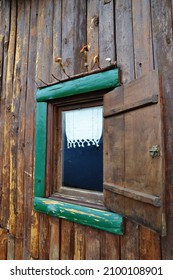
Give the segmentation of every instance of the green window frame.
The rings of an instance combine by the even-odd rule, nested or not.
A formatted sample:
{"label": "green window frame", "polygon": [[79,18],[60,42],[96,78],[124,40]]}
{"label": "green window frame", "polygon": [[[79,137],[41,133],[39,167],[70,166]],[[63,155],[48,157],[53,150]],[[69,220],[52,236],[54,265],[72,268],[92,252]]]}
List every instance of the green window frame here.
{"label": "green window frame", "polygon": [[114,67],[108,67],[103,70],[76,76],[72,78],[45,87],[39,88],[36,94],[36,125],[35,148],[34,193],[34,210],[51,216],[68,220],[84,225],[107,231],[119,235],[123,235],[122,225],[123,219],[121,215],[108,211],[95,209],[88,207],[54,200],[45,197],[45,181],[46,159],[46,149],[47,127],[47,110],[48,102],[59,98],[82,94],[102,90],[112,89],[119,86],[119,70]]}

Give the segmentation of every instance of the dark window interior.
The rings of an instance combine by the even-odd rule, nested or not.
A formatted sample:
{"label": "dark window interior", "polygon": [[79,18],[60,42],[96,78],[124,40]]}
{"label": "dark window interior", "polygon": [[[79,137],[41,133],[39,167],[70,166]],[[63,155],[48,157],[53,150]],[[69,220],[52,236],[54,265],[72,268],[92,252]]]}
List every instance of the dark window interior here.
{"label": "dark window interior", "polygon": [[64,172],[62,185],[76,188],[92,190],[103,192],[103,135],[99,142],[99,147],[92,145],[88,147],[85,143],[85,147],[79,147],[68,149],[67,146],[67,139],[64,134],[64,151],[63,170]]}
{"label": "dark window interior", "polygon": [[62,180],[62,185],[68,187],[90,190],[98,191],[103,192],[103,134],[103,110],[102,106],[95,107],[81,108],[62,112]]}

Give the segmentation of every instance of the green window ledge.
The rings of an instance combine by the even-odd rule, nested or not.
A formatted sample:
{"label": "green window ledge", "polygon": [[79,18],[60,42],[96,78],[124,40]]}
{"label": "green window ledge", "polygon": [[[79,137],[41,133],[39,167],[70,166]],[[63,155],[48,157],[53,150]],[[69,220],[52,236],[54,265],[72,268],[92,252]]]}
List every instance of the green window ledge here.
{"label": "green window ledge", "polygon": [[36,211],[55,217],[56,217],[68,220],[84,225],[90,226],[99,229],[107,231],[118,235],[122,235],[122,217],[119,215],[108,211],[104,211],[87,207],[66,203],[59,201],[55,201],[51,199],[36,197],[34,199],[34,207]]}
{"label": "green window ledge", "polygon": [[37,91],[36,98],[37,102],[36,113],[36,126],[35,149],[35,161],[34,184],[34,209],[39,212],[55,217],[64,219],[103,230],[120,235],[124,234],[122,228],[123,219],[121,215],[107,211],[99,210],[73,204],[56,201],[48,198],[44,198],[45,190],[45,178],[46,156],[46,145],[47,123],[47,105],[48,101],[59,98],[102,90],[108,89],[112,89],[119,86],[118,72],[117,68],[111,67],[114,69],[107,69],[104,71],[90,74],[86,76],[77,77],[41,88]]}

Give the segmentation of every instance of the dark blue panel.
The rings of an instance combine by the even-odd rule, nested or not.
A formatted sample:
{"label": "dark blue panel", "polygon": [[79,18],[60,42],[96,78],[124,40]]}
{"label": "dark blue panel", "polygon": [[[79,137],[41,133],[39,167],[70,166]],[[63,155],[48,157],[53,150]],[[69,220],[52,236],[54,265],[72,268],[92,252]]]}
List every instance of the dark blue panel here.
{"label": "dark blue panel", "polygon": [[64,159],[63,168],[64,172],[63,185],[78,188],[90,190],[103,191],[103,137],[101,137],[99,144],[99,148],[94,145],[88,146],[85,143],[85,147],[67,148],[67,140],[65,135],[64,140]]}

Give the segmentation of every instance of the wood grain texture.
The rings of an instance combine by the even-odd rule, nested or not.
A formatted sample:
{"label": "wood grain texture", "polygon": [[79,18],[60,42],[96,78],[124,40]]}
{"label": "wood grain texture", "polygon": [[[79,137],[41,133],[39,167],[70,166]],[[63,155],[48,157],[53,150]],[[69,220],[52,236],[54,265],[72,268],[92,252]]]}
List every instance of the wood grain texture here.
{"label": "wood grain texture", "polygon": [[0,260],[6,260],[7,258],[7,235],[8,231],[4,229],[0,228]]}
{"label": "wood grain texture", "polygon": [[[12,110],[12,116],[13,116],[11,124],[12,128],[11,147],[11,152],[12,158],[11,163],[12,175],[12,179],[11,181],[14,186],[15,192],[14,191],[15,196],[14,209],[16,229],[15,232],[15,259],[23,260],[23,248],[24,216],[24,157],[25,135],[25,118],[19,117],[25,115],[26,105],[25,103],[27,82],[27,71],[29,36],[30,14],[30,5],[26,5],[25,1],[20,1],[18,4],[17,36],[16,45],[16,49],[14,71],[13,95]],[[10,223],[12,225],[11,220]]]}
{"label": "wood grain texture", "polygon": [[36,85],[34,81],[36,73],[36,64],[35,64],[37,52],[37,23],[38,5],[38,1],[31,0],[30,5],[30,18],[29,35],[30,33],[29,42],[28,58],[27,81],[26,93],[25,100],[26,98],[25,117],[24,119],[25,123],[25,127],[24,150],[24,167],[23,173],[24,187],[23,185],[24,198],[24,232],[23,259],[30,259],[31,237],[32,210],[33,182],[33,171],[34,167],[33,164],[34,160],[34,156],[33,152],[35,148],[34,145],[35,141],[34,137],[35,129],[35,99]]}
{"label": "wood grain texture", "polygon": [[173,134],[172,124],[173,116],[173,103],[172,99],[173,79],[173,49],[172,45],[173,43],[172,39],[173,33],[172,23],[171,5],[171,1],[164,1],[160,2],[153,0],[151,1],[152,23],[153,36],[154,54],[154,63],[156,68],[157,66],[162,76],[164,106],[165,131],[166,147],[166,179],[166,194],[167,192],[166,201],[167,223],[167,237],[162,239],[162,255],[163,259],[173,259],[173,250],[171,249],[173,246],[173,238],[172,234],[173,222],[173,177],[172,171],[173,149],[173,142],[172,144]]}
{"label": "wood grain texture", "polygon": [[[62,42],[61,44],[62,36],[62,24],[61,26],[62,18],[62,1],[54,1],[53,12],[53,51],[52,55],[53,59],[52,70],[52,74],[55,75],[56,78],[61,79],[61,71],[59,65],[55,62],[55,58],[58,57],[62,57]],[[56,81],[55,77],[52,81]]]}
{"label": "wood grain texture", "polygon": [[113,234],[106,232],[102,232],[101,235],[101,260],[119,260],[120,258],[120,237],[114,234]]}
{"label": "wood grain texture", "polygon": [[[3,63],[4,41],[4,36],[0,34],[0,120],[1,118],[0,125],[0,139],[3,139],[4,124],[3,121],[3,111],[1,102],[2,102],[2,89],[3,71]],[[3,166],[3,141],[1,140],[2,142],[0,146],[0,202],[2,199],[2,186],[3,176],[2,172]],[[0,209],[0,218],[1,216],[1,207]],[[1,13],[0,16],[1,18]]]}
{"label": "wood grain texture", "polygon": [[91,228],[87,227],[86,229],[85,238],[87,246],[86,247],[86,254],[85,259],[88,260],[100,260],[101,258],[101,233],[100,231],[95,229],[93,231]]}
{"label": "wood grain texture", "polygon": [[39,259],[42,260],[48,260],[49,258],[50,239],[50,235],[49,218],[46,216],[48,215],[41,214],[39,218]]}
{"label": "wood grain texture", "polygon": [[112,62],[116,60],[116,51],[114,37],[115,39],[114,28],[114,1],[112,0],[107,3],[103,0],[100,1],[99,12],[99,55],[100,67],[104,67],[108,65],[110,63],[104,60],[109,57],[112,61]]}
{"label": "wood grain texture", "polygon": [[89,44],[90,48],[88,54],[88,64],[89,64],[88,68],[89,72],[91,69],[97,69],[99,66],[99,0],[93,1],[92,0],[88,0],[87,3],[87,43]]}
{"label": "wood grain texture", "polygon": [[86,227],[78,224],[74,224],[74,242],[75,240],[74,245],[74,260],[84,260],[85,258],[85,254],[87,243],[86,245],[85,234]]}
{"label": "wood grain texture", "polygon": [[117,65],[120,67],[122,76],[121,79],[123,83],[129,82],[130,80],[134,79],[134,67],[135,69],[134,62],[134,51],[133,34],[132,11],[131,0],[117,0],[115,3],[115,22],[116,36],[117,58]]}
{"label": "wood grain texture", "polygon": [[0,34],[0,101],[1,103],[2,95],[2,83],[3,69],[3,58],[4,44],[4,36]]}
{"label": "wood grain texture", "polygon": [[[67,74],[70,76],[74,74],[79,73],[85,71],[84,66],[84,61],[82,55],[81,53],[80,55],[80,50],[85,44],[86,46],[86,4],[82,0],[78,0],[70,1],[64,0],[66,1],[62,1],[62,22],[64,22],[64,24],[62,24],[62,58]],[[63,72],[62,76],[63,78],[67,76]]]}
{"label": "wood grain texture", "polygon": [[60,256],[61,260],[73,260],[74,258],[74,223],[62,219],[61,222],[61,236],[60,245],[61,243]]}
{"label": "wood grain texture", "polygon": [[15,237],[10,234],[8,234],[7,245],[7,260],[14,260],[15,258]]}
{"label": "wood grain texture", "polygon": [[45,82],[51,82],[52,80],[52,66],[53,60],[52,56],[53,48],[52,40],[53,36],[53,24],[52,20],[53,16],[53,0],[48,1],[44,2],[40,0],[38,2],[38,22],[37,43],[37,48],[36,69],[36,82],[40,79],[44,81]]}
{"label": "wood grain texture", "polygon": [[126,219],[125,223],[124,234],[121,238],[121,255],[120,259],[125,260],[138,260],[139,258],[139,225],[136,224]]}
{"label": "wood grain texture", "polygon": [[[35,74],[37,82],[40,79],[45,82],[52,82],[52,71],[53,59],[52,55],[53,51],[53,9],[54,5],[53,4],[53,0],[48,1],[44,1],[38,0],[38,8],[37,31],[37,46],[36,67]],[[38,236],[37,240],[35,240],[39,242],[35,244],[38,249],[38,259],[49,259],[49,221],[45,215],[39,215],[39,223],[35,224],[38,226],[37,231]],[[46,133],[46,121],[45,122],[46,115],[45,111],[43,116],[44,120],[43,125]],[[43,148],[45,151],[46,136],[45,132],[43,139],[42,137],[43,143]],[[40,178],[43,185],[45,184],[45,178],[41,176]],[[42,172],[45,168],[45,162],[43,159]],[[36,230],[36,228],[33,224],[33,229]],[[47,106],[45,106],[45,110],[47,111]],[[39,162],[37,168],[39,171]],[[39,151],[42,153],[42,150]],[[44,196],[44,193],[41,194]],[[35,146],[38,147],[38,145]]]}
{"label": "wood grain texture", "polygon": [[49,255],[49,259],[52,260],[59,260],[60,258],[60,221],[61,220],[50,217],[49,219],[50,225],[50,242]]}
{"label": "wood grain texture", "polygon": [[[1,21],[0,25],[1,47],[1,60],[2,58],[1,65],[1,87],[0,92],[1,90],[0,97],[0,140],[0,156],[1,160],[0,167],[0,199],[2,203],[3,206],[4,203],[4,194],[5,188],[3,184],[4,162],[4,130],[5,118],[5,114],[6,108],[5,110],[6,90],[6,78],[7,74],[8,58],[8,51],[10,23],[10,15],[11,3],[6,1],[1,2],[0,15]],[[4,213],[2,209],[3,207],[4,206],[0,207],[0,215],[1,225],[6,227],[7,225],[6,223],[7,221],[5,217],[3,218]],[[1,216],[1,212],[2,210],[2,214]]]}
{"label": "wood grain texture", "polygon": [[12,104],[13,86],[13,75],[15,47],[16,33],[16,2],[12,1],[12,9],[10,25],[10,33],[8,53],[7,75],[6,80],[5,88],[6,94],[5,103],[5,107],[4,138],[4,149],[3,172],[3,184],[2,188],[3,196],[1,207],[2,211],[2,224],[6,229],[10,214],[11,212],[11,218],[13,221],[10,226],[11,230],[15,230],[15,218],[13,214],[14,212],[14,203],[13,199],[15,199],[14,192],[14,185],[10,185],[10,174],[12,175],[10,155],[10,139],[9,135],[11,135],[11,108]]}
{"label": "wood grain texture", "polygon": [[149,70],[153,70],[153,60],[152,39],[151,25],[150,6],[150,0],[133,0],[132,2],[133,24],[133,30],[134,50],[135,72],[135,77],[137,78],[144,74],[147,74]]}
{"label": "wood grain texture", "polygon": [[32,218],[31,223],[31,232],[29,254],[30,252],[30,257],[34,259],[38,259],[39,257],[39,214],[37,213],[33,210],[32,213],[31,220]]}
{"label": "wood grain texture", "polygon": [[140,229],[140,242],[139,247],[140,245],[139,252],[140,256],[138,257],[142,260],[157,260],[161,259],[160,240],[160,238],[158,234],[146,228],[142,227]]}

